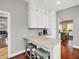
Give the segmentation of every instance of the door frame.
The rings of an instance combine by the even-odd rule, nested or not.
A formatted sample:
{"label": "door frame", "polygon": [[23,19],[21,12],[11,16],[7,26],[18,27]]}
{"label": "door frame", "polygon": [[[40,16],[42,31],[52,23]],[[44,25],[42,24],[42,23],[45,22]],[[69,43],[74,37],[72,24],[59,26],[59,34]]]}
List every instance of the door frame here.
{"label": "door frame", "polygon": [[1,13],[4,15],[0,15],[0,16],[4,16],[8,18],[7,20],[7,24],[8,28],[7,27],[8,35],[8,59],[10,57],[11,53],[11,42],[10,44],[11,40],[11,21],[10,23],[11,19],[11,13],[6,11],[0,10],[0,14]]}

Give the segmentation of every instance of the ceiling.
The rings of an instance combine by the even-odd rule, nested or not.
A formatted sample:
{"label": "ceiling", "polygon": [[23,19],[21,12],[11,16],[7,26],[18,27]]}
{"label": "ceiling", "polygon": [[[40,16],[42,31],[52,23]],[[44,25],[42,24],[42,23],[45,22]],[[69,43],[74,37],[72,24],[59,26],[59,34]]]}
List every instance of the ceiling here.
{"label": "ceiling", "polygon": [[[40,7],[45,8],[49,10],[53,10],[57,11],[61,10],[74,6],[79,5],[79,0],[59,0],[61,2],[58,6],[57,1],[58,0],[35,0],[34,1],[38,6],[42,6]],[[33,0],[32,0],[32,1],[33,1]]]}

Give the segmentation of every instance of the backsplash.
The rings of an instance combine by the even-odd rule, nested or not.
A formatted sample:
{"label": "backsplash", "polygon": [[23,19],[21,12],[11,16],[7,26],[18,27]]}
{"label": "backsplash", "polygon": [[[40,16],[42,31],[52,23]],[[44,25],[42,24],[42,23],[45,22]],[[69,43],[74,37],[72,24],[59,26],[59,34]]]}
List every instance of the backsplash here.
{"label": "backsplash", "polygon": [[39,28],[31,29],[33,28],[27,30],[30,32],[28,32],[29,36],[38,36],[39,31],[40,32],[43,32],[43,29],[37,29]]}

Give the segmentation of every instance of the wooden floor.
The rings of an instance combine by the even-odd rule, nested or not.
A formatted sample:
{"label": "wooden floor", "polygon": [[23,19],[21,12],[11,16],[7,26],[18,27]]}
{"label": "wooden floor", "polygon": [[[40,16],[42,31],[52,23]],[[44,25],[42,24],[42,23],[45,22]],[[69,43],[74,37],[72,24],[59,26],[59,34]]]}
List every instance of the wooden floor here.
{"label": "wooden floor", "polygon": [[29,59],[28,55],[27,57],[25,53],[24,53],[22,54],[21,54],[12,58],[9,59]]}
{"label": "wooden floor", "polygon": [[63,40],[61,43],[61,59],[79,59],[79,49],[73,48],[68,47],[67,43],[68,45],[68,40]]}
{"label": "wooden floor", "polygon": [[79,59],[79,49],[74,48],[73,50],[73,54],[75,57],[75,59]]}
{"label": "wooden floor", "polygon": [[0,59],[7,59],[8,57],[8,48],[6,47],[2,47],[4,48],[0,48]]}
{"label": "wooden floor", "polygon": [[2,37],[1,39],[0,37],[0,48],[6,47],[7,46],[6,43],[6,38]]}
{"label": "wooden floor", "polygon": [[8,46],[6,42],[7,38],[4,36],[0,36],[0,59],[7,59],[8,57],[8,50],[7,46]]}
{"label": "wooden floor", "polygon": [[[61,59],[79,59],[79,49],[73,48],[71,49],[67,46],[68,42],[69,41],[65,41],[61,42]],[[29,59],[24,53],[15,57],[9,59]]]}

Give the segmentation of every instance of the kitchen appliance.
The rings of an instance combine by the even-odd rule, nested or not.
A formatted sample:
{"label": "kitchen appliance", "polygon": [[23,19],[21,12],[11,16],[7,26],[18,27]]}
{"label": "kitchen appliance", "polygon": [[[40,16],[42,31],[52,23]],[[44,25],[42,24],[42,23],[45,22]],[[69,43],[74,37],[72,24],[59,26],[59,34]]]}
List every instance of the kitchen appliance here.
{"label": "kitchen appliance", "polygon": [[38,35],[41,36],[42,36],[42,32],[39,32]]}
{"label": "kitchen appliance", "polygon": [[43,29],[43,35],[47,35],[47,29]]}

